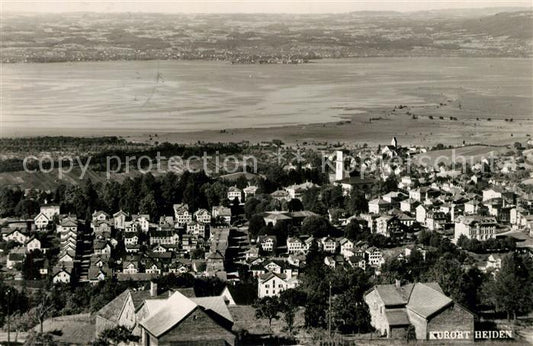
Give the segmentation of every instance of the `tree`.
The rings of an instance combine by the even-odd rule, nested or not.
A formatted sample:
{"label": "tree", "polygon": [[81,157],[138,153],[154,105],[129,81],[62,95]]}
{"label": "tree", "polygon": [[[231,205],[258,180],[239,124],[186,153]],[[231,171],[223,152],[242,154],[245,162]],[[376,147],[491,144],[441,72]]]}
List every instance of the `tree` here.
{"label": "tree", "polygon": [[222,183],[218,181],[211,184],[205,184],[205,193],[207,200],[208,207],[211,208],[222,204],[227,203],[227,186]]}
{"label": "tree", "polygon": [[305,293],[299,290],[293,289],[288,289],[281,292],[279,297],[280,305],[280,310],[284,315],[284,319],[287,325],[287,328],[290,334],[291,333],[294,325],[294,320],[296,312],[299,306],[301,306],[305,304],[306,297]]}
{"label": "tree", "polygon": [[205,251],[203,249],[199,248],[192,250],[191,253],[191,258],[194,259],[204,259],[205,255]]}
{"label": "tree", "polygon": [[327,184],[321,191],[321,199],[322,201],[328,209],[333,208],[344,208],[344,198],[341,185],[336,185],[332,186]]}
{"label": "tree", "polygon": [[368,202],[365,196],[364,192],[354,188],[351,192],[350,195],[347,205],[348,210],[353,214],[357,214],[364,213],[368,211]]}
{"label": "tree", "polygon": [[25,280],[30,280],[39,279],[41,275],[39,270],[43,263],[41,259],[42,259],[42,254],[40,250],[35,250],[28,253],[25,258],[22,264],[22,273]]}
{"label": "tree", "polygon": [[252,216],[249,220],[249,226],[248,231],[249,229],[249,235],[251,239],[255,239],[260,233],[262,229],[266,227],[266,225],[264,219],[261,215],[257,214]]}
{"label": "tree", "polygon": [[513,253],[506,256],[502,261],[502,266],[500,270],[496,275],[495,279],[490,286],[491,293],[489,294],[490,300],[494,305],[498,311],[502,311],[506,312],[509,321],[511,313],[515,321],[518,312],[530,312],[533,306],[533,285],[531,280],[533,271],[531,260],[523,258],[522,256]]}
{"label": "tree", "polygon": [[316,238],[324,237],[329,233],[330,227],[329,222],[324,218],[320,216],[309,216],[304,219],[301,229],[303,234],[307,234],[312,236]]}
{"label": "tree", "polygon": [[363,232],[363,230],[362,226],[358,220],[356,219],[352,219],[349,224],[345,227],[345,237],[351,240],[358,240],[360,239]]}
{"label": "tree", "polygon": [[370,330],[370,316],[367,305],[354,289],[351,288],[346,291],[336,296],[332,305],[332,321],[333,327],[342,333],[363,333]]}
{"label": "tree", "polygon": [[155,220],[159,215],[159,213],[158,206],[153,193],[149,192],[141,201],[139,205],[139,210],[141,214],[147,214],[154,218]]}
{"label": "tree", "polygon": [[396,191],[398,187],[398,182],[396,176],[393,174],[389,176],[382,185],[381,189],[381,193],[385,193],[384,194],[388,193],[392,191]]}
{"label": "tree", "polygon": [[294,212],[304,210],[304,207],[302,203],[299,199],[291,199],[288,203],[288,209],[290,212]]}
{"label": "tree", "polygon": [[256,318],[263,319],[267,319],[269,322],[269,327],[271,331],[272,329],[271,324],[273,319],[279,319],[279,314],[281,310],[279,299],[276,297],[265,297],[258,300],[253,306],[255,309]]}
{"label": "tree", "polygon": [[37,201],[29,199],[23,199],[16,205],[15,212],[15,213],[23,218],[31,218],[39,213],[39,204]]}

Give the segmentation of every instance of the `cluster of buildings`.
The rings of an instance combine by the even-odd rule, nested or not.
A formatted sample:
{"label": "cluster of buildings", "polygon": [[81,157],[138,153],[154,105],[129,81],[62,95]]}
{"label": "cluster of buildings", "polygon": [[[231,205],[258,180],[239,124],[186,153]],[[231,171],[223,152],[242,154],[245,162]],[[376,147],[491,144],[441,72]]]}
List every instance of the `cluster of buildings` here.
{"label": "cluster of buildings", "polygon": [[[187,204],[175,204],[173,216],[162,216],[157,222],[153,222],[149,214],[130,214],[121,210],[111,215],[103,211],[94,211],[89,228],[74,216],[61,214],[59,206],[51,205],[42,205],[40,212],[33,220],[10,220],[1,232],[3,241],[19,245],[7,251],[7,269],[12,270],[19,268],[28,253],[39,249],[43,254],[50,250],[51,260],[43,261],[41,271],[43,277],[49,274],[53,283],[88,282],[94,283],[115,276],[122,280],[146,280],[162,274],[175,273],[202,273],[202,275],[217,275],[227,279],[224,269],[224,257],[228,244],[231,209],[223,206],[213,207],[211,211],[201,209],[191,212]],[[113,265],[109,265],[112,253],[119,254],[118,261]]]}
{"label": "cluster of buildings", "polygon": [[[381,267],[391,254],[367,241],[356,241],[341,231],[355,219],[359,231],[382,236],[386,239],[394,239],[401,249],[392,255],[406,259],[415,249],[425,258],[428,249],[412,242],[421,230],[438,233],[457,244],[461,238],[483,242],[502,236],[520,234],[526,240],[533,237],[533,194],[525,192],[516,184],[490,174],[448,171],[444,168],[416,167],[418,174],[409,174],[400,167],[385,164],[375,173],[366,178],[348,176],[343,152],[338,150],[331,184],[341,187],[345,199],[354,188],[363,191],[367,200],[367,211],[354,215],[329,209],[328,216],[332,227],[338,231],[322,237],[315,237],[297,232],[286,235],[263,234],[254,239],[247,238],[246,223],[230,226],[235,219],[231,208],[221,206],[205,209],[191,210],[187,204],[174,204],[172,214],[155,220],[148,214],[133,214],[120,210],[111,215],[103,211],[94,211],[89,228],[71,215],[62,215],[58,206],[44,205],[33,220],[12,221],[2,231],[2,240],[16,242],[21,246],[10,249],[7,258],[7,269],[13,269],[32,251],[56,251],[51,263],[41,268],[43,275],[51,275],[53,283],[86,282],[94,283],[109,278],[145,282],[168,273],[182,274],[191,273],[197,276],[216,276],[229,282],[238,281],[239,277],[234,265],[244,266],[257,283],[257,298],[278,296],[285,290],[298,287],[305,270],[306,255],[314,245],[324,252],[324,265],[332,269],[340,267],[356,267],[379,276]],[[232,319],[224,307],[231,298],[211,297],[207,299],[186,297],[178,292],[171,292],[163,297],[153,292],[127,290],[96,314],[96,330],[119,324],[126,325],[141,337],[145,345],[180,341],[181,335],[192,335],[188,327],[193,323],[206,323],[220,339],[230,344],[235,343],[231,330]],[[452,301],[436,283],[421,283],[378,285],[365,294],[373,325],[381,334],[393,337],[406,333],[409,326],[414,326],[417,338],[424,339],[433,331],[441,330],[447,321],[460,321],[460,331],[467,333],[473,330],[473,315],[468,310]],[[276,232],[277,223],[289,224],[292,230],[301,230],[306,219],[322,217],[309,210],[294,211],[276,210],[261,213],[264,223]],[[382,147],[379,152],[359,160],[369,169],[377,167],[381,159],[418,154],[422,149],[401,148],[394,138],[390,145]],[[317,187],[313,182],[286,186],[270,194],[271,199],[281,201],[301,200],[307,190]],[[242,189],[232,185],[227,192],[228,202],[241,208],[247,199],[256,195],[258,187],[250,185]],[[397,183],[386,193],[371,195],[370,188],[379,179],[384,180],[395,174]],[[502,254],[490,254],[480,267],[483,271],[496,271],[501,268]],[[244,230],[244,240],[237,242],[237,255],[229,256],[231,232]],[[532,241],[523,241],[521,251],[533,248]],[[53,233],[51,237],[41,237],[43,233]]]}

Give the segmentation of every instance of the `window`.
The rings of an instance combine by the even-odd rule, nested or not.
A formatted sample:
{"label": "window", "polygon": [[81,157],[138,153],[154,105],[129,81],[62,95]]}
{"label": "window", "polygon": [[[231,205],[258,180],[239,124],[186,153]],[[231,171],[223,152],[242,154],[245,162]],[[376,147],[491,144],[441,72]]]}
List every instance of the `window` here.
{"label": "window", "polygon": [[270,294],[269,293],[268,289],[267,291],[266,289],[266,295]]}

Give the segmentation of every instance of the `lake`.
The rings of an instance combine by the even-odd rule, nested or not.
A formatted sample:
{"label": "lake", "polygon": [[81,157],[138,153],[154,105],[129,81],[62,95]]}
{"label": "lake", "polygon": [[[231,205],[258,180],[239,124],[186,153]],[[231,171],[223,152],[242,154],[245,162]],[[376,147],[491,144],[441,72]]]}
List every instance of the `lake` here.
{"label": "lake", "polygon": [[234,65],[224,62],[186,61],[129,61],[28,64],[2,64],[1,83],[2,136],[46,134],[86,134],[119,133],[123,131],[146,131],[183,132],[200,130],[278,126],[336,121],[341,118],[354,117],[368,110],[402,104],[414,106],[437,103],[446,100],[457,102],[468,111],[465,116],[471,116],[475,113],[501,118],[508,116],[523,118],[533,118],[533,65],[530,59],[472,58],[365,58],[361,59],[322,60],[300,65]]}

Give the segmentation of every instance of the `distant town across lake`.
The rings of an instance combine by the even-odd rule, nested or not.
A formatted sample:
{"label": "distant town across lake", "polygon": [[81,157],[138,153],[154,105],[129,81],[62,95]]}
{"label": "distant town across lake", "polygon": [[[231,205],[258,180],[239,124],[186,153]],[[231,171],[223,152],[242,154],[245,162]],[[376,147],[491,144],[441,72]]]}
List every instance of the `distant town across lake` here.
{"label": "distant town across lake", "polygon": [[[533,119],[533,64],[531,59],[505,58],[361,58],[355,59],[318,60],[308,64],[294,65],[235,65],[225,62],[185,61],[126,61],[28,64],[3,64],[1,82],[2,136],[24,135],[67,134],[69,129],[77,134],[96,135],[100,133],[146,132],[184,132],[241,128],[259,128],[345,121],[368,121],[380,109],[379,117],[401,114],[394,109],[404,104],[410,107],[431,107],[435,114],[458,116],[460,121],[479,118],[529,120]],[[401,113],[406,122],[415,117]]]}

